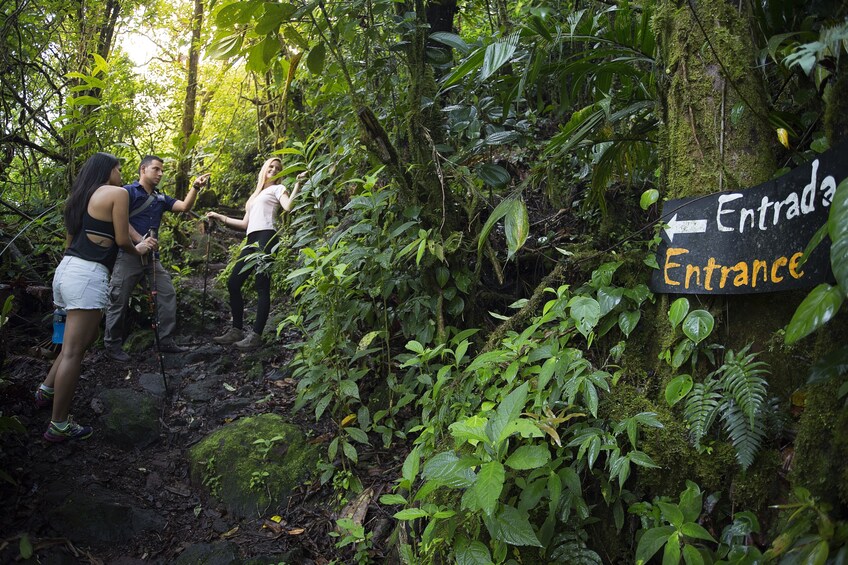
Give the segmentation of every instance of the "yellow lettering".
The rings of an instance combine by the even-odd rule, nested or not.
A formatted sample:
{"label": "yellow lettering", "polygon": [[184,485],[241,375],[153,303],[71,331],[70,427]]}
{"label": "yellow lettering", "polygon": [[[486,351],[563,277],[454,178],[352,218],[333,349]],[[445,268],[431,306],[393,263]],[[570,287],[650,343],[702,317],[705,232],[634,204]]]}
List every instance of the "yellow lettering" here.
{"label": "yellow lettering", "polygon": [[759,286],[778,285],[787,279],[786,270],[795,279],[801,279],[804,275],[800,261],[804,252],[797,252],[792,255],[775,257],[773,261],[760,259],[742,260],[731,266],[726,266],[719,263],[716,257],[708,257],[705,264],[697,262],[691,262],[675,258],[690,254],[690,250],[685,248],[667,248],[664,269],[664,279],[667,286],[684,286],[685,290],[702,289],[706,292],[715,292],[732,285],[737,288],[748,287],[755,289]]}
{"label": "yellow lettering", "polygon": [[690,288],[690,282],[693,272],[695,275],[697,285],[700,286],[700,268],[691,264],[686,266],[685,288]]}
{"label": "yellow lettering", "polygon": [[722,273],[720,281],[719,288],[723,289],[725,287],[729,274],[735,267],[724,267],[724,265],[721,269],[721,273]]}
{"label": "yellow lettering", "polygon": [[767,262],[760,260],[754,260],[753,265],[752,288],[755,288],[758,281],[758,272],[762,269],[763,277],[763,282],[768,282],[768,266]]}
{"label": "yellow lettering", "polygon": [[733,283],[735,287],[746,286],[749,284],[748,266],[746,262],[738,262],[732,269],[739,272],[734,279]]}
{"label": "yellow lettering", "polygon": [[786,257],[778,257],[772,265],[771,272],[771,279],[773,283],[778,283],[782,281],[784,277],[777,274],[778,269],[783,266],[787,265],[788,261]]}
{"label": "yellow lettering", "polygon": [[800,259],[803,255],[803,252],[796,252],[791,258],[789,262],[789,270],[790,274],[793,278],[798,279],[804,276],[804,272],[799,270],[799,263]]}
{"label": "yellow lettering", "polygon": [[664,272],[664,277],[666,285],[677,286],[681,283],[680,282],[672,280],[669,275],[669,270],[673,268],[682,266],[678,263],[669,262],[671,258],[677,255],[687,254],[690,252],[686,249],[680,248],[667,248]]}
{"label": "yellow lettering", "polygon": [[705,290],[709,291],[713,290],[711,283],[711,278],[715,270],[722,267],[721,265],[717,264],[714,257],[710,257],[707,264],[705,268]]}

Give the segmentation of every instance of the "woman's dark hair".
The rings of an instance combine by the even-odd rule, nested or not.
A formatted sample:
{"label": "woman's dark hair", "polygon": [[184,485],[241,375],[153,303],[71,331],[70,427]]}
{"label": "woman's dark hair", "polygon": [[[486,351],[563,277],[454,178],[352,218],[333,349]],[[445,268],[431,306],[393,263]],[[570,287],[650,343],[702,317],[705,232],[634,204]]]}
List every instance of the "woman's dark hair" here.
{"label": "woman's dark hair", "polygon": [[103,152],[99,152],[86,159],[72,185],[70,193],[65,203],[64,218],[66,229],[72,236],[78,233],[82,225],[83,214],[87,208],[91,196],[98,188],[107,183],[115,166],[119,165],[119,160],[114,155]]}

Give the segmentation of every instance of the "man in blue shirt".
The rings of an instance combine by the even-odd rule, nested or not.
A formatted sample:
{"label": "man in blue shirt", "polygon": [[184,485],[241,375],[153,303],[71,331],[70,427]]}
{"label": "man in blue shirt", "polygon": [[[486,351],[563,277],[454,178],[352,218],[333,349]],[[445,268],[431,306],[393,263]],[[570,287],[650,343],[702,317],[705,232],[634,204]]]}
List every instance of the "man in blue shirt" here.
{"label": "man in blue shirt", "polygon": [[[190,212],[199,192],[208,182],[209,174],[202,175],[193,182],[185,200],[177,200],[158,191],[157,187],[163,175],[163,160],[157,156],[149,155],[142,159],[139,170],[139,180],[123,187],[129,191],[130,237],[134,243],[140,242],[152,228],[157,234],[164,212]],[[149,268],[139,257],[119,252],[112,274],[109,286],[109,302],[106,312],[104,342],[107,355],[115,361],[128,362],[131,358],[122,348],[123,333],[128,302],[134,289]],[[176,294],[168,271],[164,269],[158,258],[154,260],[160,351],[174,353],[184,351],[175,342],[172,334],[176,327],[176,315],[177,309]]]}

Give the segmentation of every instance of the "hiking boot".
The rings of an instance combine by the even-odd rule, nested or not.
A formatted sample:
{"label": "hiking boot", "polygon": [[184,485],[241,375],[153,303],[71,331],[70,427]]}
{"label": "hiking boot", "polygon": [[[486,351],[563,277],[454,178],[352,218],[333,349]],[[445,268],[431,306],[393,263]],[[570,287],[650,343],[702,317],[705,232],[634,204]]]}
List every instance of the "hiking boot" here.
{"label": "hiking boot", "polygon": [[249,350],[254,349],[262,345],[262,340],[260,335],[252,331],[248,331],[248,332],[245,338],[241,340],[234,343],[235,347],[241,350]]}
{"label": "hiking boot", "polygon": [[51,422],[47,430],[43,435],[44,439],[50,442],[55,443],[63,442],[67,440],[83,440],[89,438],[93,433],[92,427],[88,426],[83,426],[73,422],[72,418],[69,416],[66,428],[63,430],[56,426],[55,422]]}
{"label": "hiking boot", "polygon": [[212,338],[213,342],[224,345],[228,345],[233,344],[244,339],[244,331],[241,329],[232,327],[225,334]]}
{"label": "hiking boot", "polygon": [[46,391],[38,387],[34,394],[34,401],[36,408],[40,409],[49,407],[53,404],[54,393]]}
{"label": "hiking boot", "polygon": [[114,344],[116,345],[107,345],[105,348],[106,356],[113,360],[124,363],[129,362],[131,359],[130,355],[123,350],[120,345]]}
{"label": "hiking boot", "polygon": [[181,353],[186,351],[186,348],[179,345],[175,342],[173,337],[169,336],[162,339],[159,344],[159,350],[164,353]]}

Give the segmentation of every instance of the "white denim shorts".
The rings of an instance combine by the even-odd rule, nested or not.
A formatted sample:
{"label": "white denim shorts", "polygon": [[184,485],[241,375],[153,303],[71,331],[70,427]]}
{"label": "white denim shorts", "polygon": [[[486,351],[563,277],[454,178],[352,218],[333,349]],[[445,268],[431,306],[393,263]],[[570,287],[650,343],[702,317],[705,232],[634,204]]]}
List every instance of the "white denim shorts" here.
{"label": "white denim shorts", "polygon": [[106,265],[71,256],[65,256],[55,271],[53,282],[53,300],[56,306],[69,310],[79,309],[92,310],[103,310],[107,307],[108,295],[109,271]]}

